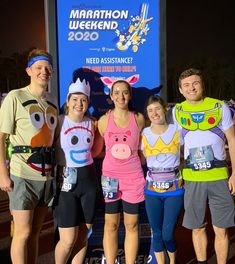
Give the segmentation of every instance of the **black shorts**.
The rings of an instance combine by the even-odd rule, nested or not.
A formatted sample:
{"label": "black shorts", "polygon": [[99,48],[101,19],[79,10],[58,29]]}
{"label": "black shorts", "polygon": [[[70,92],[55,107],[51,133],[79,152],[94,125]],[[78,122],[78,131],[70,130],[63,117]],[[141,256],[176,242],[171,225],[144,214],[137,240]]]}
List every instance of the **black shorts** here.
{"label": "black shorts", "polygon": [[130,203],[120,199],[113,202],[106,202],[105,205],[105,213],[108,214],[113,214],[120,213],[121,211],[121,206],[122,204],[123,212],[130,214],[138,214],[139,212],[140,203]]}
{"label": "black shorts", "polygon": [[98,181],[94,165],[93,164],[76,169],[78,177],[76,186],[73,191],[69,192],[60,191],[57,203],[55,206],[55,210],[54,215],[55,215],[56,223],[59,227],[72,227],[79,226],[81,223],[92,224],[94,220],[96,209],[99,199],[98,191],[99,189]]}

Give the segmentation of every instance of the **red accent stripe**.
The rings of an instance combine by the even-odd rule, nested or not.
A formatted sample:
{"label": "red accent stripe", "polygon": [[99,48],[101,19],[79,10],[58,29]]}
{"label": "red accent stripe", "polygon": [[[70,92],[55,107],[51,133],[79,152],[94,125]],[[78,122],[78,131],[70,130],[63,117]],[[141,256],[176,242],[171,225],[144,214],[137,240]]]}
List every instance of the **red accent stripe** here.
{"label": "red accent stripe", "polygon": [[81,126],[76,126],[72,127],[68,129],[64,132],[65,135],[72,130],[77,129],[82,129],[87,131],[91,133],[92,137],[93,136],[93,132],[89,129],[85,127]]}
{"label": "red accent stripe", "polygon": [[[35,164],[29,163],[29,166],[37,171],[42,172],[42,168],[34,165]],[[51,168],[45,168],[45,172],[47,172],[51,171]]]}

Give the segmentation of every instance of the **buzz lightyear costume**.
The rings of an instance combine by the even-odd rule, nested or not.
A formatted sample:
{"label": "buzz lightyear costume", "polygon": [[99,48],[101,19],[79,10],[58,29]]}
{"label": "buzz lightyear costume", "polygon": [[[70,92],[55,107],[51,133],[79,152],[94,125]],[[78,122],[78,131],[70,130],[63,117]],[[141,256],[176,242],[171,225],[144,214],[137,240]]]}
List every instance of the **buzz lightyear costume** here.
{"label": "buzz lightyear costume", "polygon": [[234,202],[229,190],[227,180],[229,175],[226,163],[225,140],[226,140],[224,132],[228,130],[233,124],[229,108],[226,104],[219,100],[207,97],[196,104],[191,104],[186,101],[176,105],[173,111],[173,117],[180,127],[184,141],[184,155],[185,165],[183,171],[183,178],[185,181],[184,188],[185,186],[184,205],[185,211],[183,221],[183,226],[189,229],[196,229],[206,226],[206,221],[205,216],[208,203],[210,209],[212,225],[221,228],[227,228],[235,225],[234,218]]}
{"label": "buzz lightyear costume", "polygon": [[176,104],[174,110],[174,117],[182,130],[182,134],[184,139],[184,144],[185,152],[184,150],[185,167],[183,171],[183,179],[191,181],[214,181],[228,178],[228,171],[225,159],[226,159],[225,147],[225,137],[224,132],[233,125],[229,109],[222,101],[212,98],[206,97],[202,102],[192,105],[185,101],[180,104]]}

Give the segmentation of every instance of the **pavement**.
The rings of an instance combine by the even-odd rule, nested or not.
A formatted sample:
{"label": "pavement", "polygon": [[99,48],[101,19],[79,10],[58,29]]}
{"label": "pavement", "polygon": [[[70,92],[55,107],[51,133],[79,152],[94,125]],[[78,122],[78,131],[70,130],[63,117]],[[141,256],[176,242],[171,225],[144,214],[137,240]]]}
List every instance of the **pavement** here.
{"label": "pavement", "polygon": [[[10,255],[10,248],[11,238],[10,234],[11,226],[11,216],[8,207],[8,195],[0,190],[0,264],[11,264]],[[39,246],[39,253],[38,264],[54,264],[54,230],[52,214],[51,211],[45,219],[40,235]],[[99,208],[91,236],[89,240],[89,245],[85,264],[91,264],[95,263],[100,264],[106,264],[102,261],[103,251],[102,245],[103,231],[103,226],[104,222],[103,217],[103,209]],[[182,227],[182,220],[183,214],[181,214],[177,225],[175,234],[178,248],[177,259],[177,264],[197,264],[192,244],[191,231]],[[151,233],[143,207],[140,216],[140,246],[137,264],[142,264],[149,263],[153,264],[157,262],[149,261],[150,257]],[[208,264],[215,264],[216,262],[215,253],[213,248],[214,246],[214,233],[209,223],[207,228],[208,234]],[[235,228],[229,229],[230,235],[230,249],[229,258],[227,264],[235,264]],[[123,223],[119,229],[119,241],[120,241],[118,257],[121,264],[125,264],[123,247],[124,233]],[[210,223],[210,219],[208,216],[208,222]]]}

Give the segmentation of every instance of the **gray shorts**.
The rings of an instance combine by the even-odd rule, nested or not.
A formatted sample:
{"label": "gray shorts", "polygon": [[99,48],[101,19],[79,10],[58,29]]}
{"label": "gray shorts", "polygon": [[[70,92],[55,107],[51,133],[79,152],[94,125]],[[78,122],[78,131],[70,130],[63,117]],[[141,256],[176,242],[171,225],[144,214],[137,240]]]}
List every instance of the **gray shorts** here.
{"label": "gray shorts", "polygon": [[185,181],[185,185],[184,204],[185,210],[183,222],[183,226],[189,229],[193,229],[200,228],[206,225],[206,210],[208,205],[210,210],[212,222],[213,225],[220,228],[226,228],[230,227],[235,226],[235,207],[233,198],[229,191],[228,184],[228,180],[217,180],[219,181],[205,182],[197,182]]}
{"label": "gray shorts", "polygon": [[47,206],[52,199],[53,197],[52,180],[44,181],[38,181],[25,179],[11,175],[10,177],[14,184],[12,192],[8,192],[10,203],[10,211],[11,209],[18,210],[32,210],[36,208],[37,207],[43,207]]}

